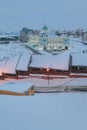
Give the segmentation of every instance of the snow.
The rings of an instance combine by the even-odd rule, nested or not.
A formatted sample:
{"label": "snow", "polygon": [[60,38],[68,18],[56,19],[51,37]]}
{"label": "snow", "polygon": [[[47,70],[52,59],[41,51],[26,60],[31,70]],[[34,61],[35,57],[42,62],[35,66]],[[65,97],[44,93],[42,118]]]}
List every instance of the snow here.
{"label": "snow", "polygon": [[26,80],[11,80],[9,81],[5,81],[5,83],[1,83],[0,86],[0,90],[5,90],[15,92],[20,92],[21,93],[28,90],[29,88],[33,86],[33,84]]}
{"label": "snow", "polygon": [[83,53],[79,54],[73,54],[72,57],[72,65],[75,66],[87,66],[87,62],[86,57],[87,59],[87,53],[85,54],[86,53]]}
{"label": "snow", "polygon": [[62,54],[60,55],[55,56],[51,55],[33,55],[32,58],[32,64],[31,62],[30,67],[41,68],[46,68],[55,69],[64,70],[68,70],[69,64],[69,54]]}
{"label": "snow", "polygon": [[[87,130],[87,105],[86,101],[87,97],[87,94],[83,92],[74,92],[72,93],[68,92],[70,93],[65,93],[45,94],[36,94],[33,96],[20,96],[16,97],[12,96],[8,96],[0,95],[0,129],[3,130],[25,130],[54,130]],[[0,80],[0,90],[6,90],[19,92],[23,92],[29,89],[31,85],[35,85],[35,87],[53,87],[57,86],[59,87],[63,87],[67,86],[71,87],[87,86],[87,78],[79,78],[59,77],[50,77],[49,75],[49,85],[48,82],[48,76],[45,75],[45,77],[41,77],[41,75],[38,76],[30,75],[29,78],[19,80],[15,80],[11,79]],[[42,58],[38,56],[33,56],[32,65],[39,67],[46,65],[46,67],[50,67],[54,68],[58,66],[59,69],[59,64],[62,63],[60,64],[66,63],[65,68],[68,66],[68,61],[69,57],[63,53],[63,59],[61,55],[55,56],[57,57],[51,56],[41,56],[45,58],[40,59]],[[3,47],[0,52],[1,56],[1,60],[2,59],[6,58],[4,57],[9,53],[9,54],[8,57],[10,57],[9,61],[14,59],[16,53],[17,57],[23,52],[23,54],[26,54],[25,50],[20,50],[20,49],[15,52],[16,49],[19,49],[17,48],[13,49],[15,51],[13,51],[9,49],[5,53],[6,48],[6,46],[3,50]],[[72,41],[73,48],[67,52],[72,53],[82,53],[83,49],[85,49],[86,51],[87,46],[83,45],[82,44],[75,41]],[[4,60],[0,61],[0,66],[2,67],[4,63]],[[47,60],[48,64],[47,65],[43,63],[43,60]],[[11,56],[10,54],[9,52],[12,52],[12,54]],[[56,66],[53,66],[54,62]],[[15,62],[11,61],[13,65],[13,63]],[[76,49],[74,49],[75,47],[76,45]],[[8,64],[12,65],[9,63],[8,63]],[[37,59],[35,58],[38,57]],[[27,59],[26,57],[25,60]],[[12,44],[11,47],[12,48]]]}
{"label": "snow", "polygon": [[6,59],[2,61],[0,61],[0,76],[2,76],[3,68],[6,62]]}
{"label": "snow", "polygon": [[35,87],[46,87],[44,86],[49,87],[56,87],[54,86],[60,87],[71,86],[69,87],[77,86],[75,87],[83,86],[87,86],[87,78],[76,78],[62,77],[54,77],[56,76],[53,77],[49,76],[49,85],[48,82],[48,76],[45,75],[44,77],[39,76],[35,77],[34,78],[34,74],[32,77],[29,77],[29,83],[30,81],[33,85],[34,84]]}
{"label": "snow", "polygon": [[17,65],[16,70],[19,70],[28,71],[28,66],[30,61],[30,57],[32,57],[28,54],[24,54],[26,55],[21,55],[19,61]]}
{"label": "snow", "polygon": [[75,87],[75,86],[79,87],[82,86],[82,87],[86,86],[87,88],[87,78],[71,78],[71,81],[66,83],[65,86],[68,85],[66,86],[71,86]]}
{"label": "snow", "polygon": [[20,92],[21,93],[25,91],[30,90],[28,89],[34,85],[27,80],[10,80],[12,81],[7,81],[1,84],[0,85],[0,90],[5,90],[15,92]]}
{"label": "snow", "polygon": [[84,50],[86,53],[87,47],[87,45],[84,45],[80,39],[79,41],[76,37],[76,39],[74,38],[70,38],[69,41],[72,48],[69,50],[67,51],[73,54],[74,53],[80,53],[78,54],[83,53]]}
{"label": "snow", "polygon": [[69,94],[63,93],[65,94],[47,94],[37,95],[30,97],[20,97],[0,96],[0,129],[3,130],[20,130],[18,129],[25,130],[48,130],[87,130],[87,120],[86,122],[87,116],[87,105],[86,101],[87,97],[87,94],[83,93],[67,93]]}
{"label": "snow", "polygon": [[40,49],[39,52],[43,55],[53,55],[45,51]]}
{"label": "snow", "polygon": [[14,89],[13,87],[16,87],[17,85],[18,92],[20,87],[21,89],[21,85],[22,86],[26,88],[28,86],[29,86],[30,83],[36,87],[60,87],[64,88],[66,86],[73,87],[77,86],[76,87],[82,86],[80,87],[85,86],[87,86],[87,78],[76,78],[62,77],[55,77],[55,76],[53,77],[49,76],[49,85],[48,82],[48,75],[40,76],[40,75],[36,77],[37,76],[32,75],[32,76],[30,75],[28,79],[28,77],[25,79],[16,80],[10,79],[0,80],[0,89],[1,89],[5,88],[6,90],[6,87],[10,89],[9,87],[12,87],[11,89],[15,90]]}
{"label": "snow", "polygon": [[14,57],[8,58],[6,63],[3,69],[3,73],[10,74],[16,74],[16,71],[15,71],[19,57],[20,56],[16,56]]}
{"label": "snow", "polygon": [[32,54],[32,53],[29,49],[24,46],[25,45],[19,42],[15,43],[17,42],[11,42],[8,44],[0,44],[0,60],[3,60],[5,58],[17,56],[17,55],[29,53]]}

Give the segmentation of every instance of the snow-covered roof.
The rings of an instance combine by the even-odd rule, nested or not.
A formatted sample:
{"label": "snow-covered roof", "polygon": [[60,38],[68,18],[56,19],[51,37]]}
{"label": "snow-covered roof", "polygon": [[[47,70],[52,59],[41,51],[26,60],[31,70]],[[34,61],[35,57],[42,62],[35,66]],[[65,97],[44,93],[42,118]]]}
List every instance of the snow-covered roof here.
{"label": "snow-covered roof", "polygon": [[16,69],[16,70],[20,70],[27,71],[28,69],[28,67],[30,59],[31,56],[28,54],[25,54],[21,55],[17,66]]}
{"label": "snow-covered roof", "polygon": [[20,92],[21,93],[25,91],[30,90],[28,89],[34,85],[28,81],[24,80],[26,81],[21,81],[23,80],[19,81],[11,81],[4,84],[0,85],[0,90],[5,90],[15,92]]}
{"label": "snow-covered roof", "polygon": [[73,54],[72,57],[72,66],[87,66],[87,53],[83,53],[79,54]]}
{"label": "snow-covered roof", "polygon": [[32,64],[31,62],[30,67],[43,68],[57,69],[60,70],[68,70],[69,64],[69,54],[60,54],[55,56],[51,55],[33,55],[32,58]]}
{"label": "snow-covered roof", "polygon": [[18,62],[19,56],[15,56],[15,57],[8,58],[5,65],[3,69],[3,73],[12,74],[16,74],[16,71],[15,70]]}
{"label": "snow-covered roof", "polygon": [[2,74],[3,68],[6,62],[6,59],[2,60],[4,61],[0,61],[0,76],[2,76]]}
{"label": "snow-covered roof", "polygon": [[8,44],[0,44],[0,60],[2,60],[7,57],[13,57],[21,54],[25,55],[23,54],[28,53],[32,54],[32,51],[27,48],[26,48],[24,44],[20,42],[11,42]]}

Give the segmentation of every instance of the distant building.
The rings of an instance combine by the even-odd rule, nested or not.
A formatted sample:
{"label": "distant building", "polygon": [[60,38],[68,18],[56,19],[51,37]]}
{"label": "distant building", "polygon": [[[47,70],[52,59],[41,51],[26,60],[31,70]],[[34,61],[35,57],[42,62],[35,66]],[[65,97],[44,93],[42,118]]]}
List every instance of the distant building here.
{"label": "distant building", "polygon": [[18,41],[19,37],[20,36],[13,35],[9,35],[4,34],[0,35],[0,44],[7,44],[11,41],[15,41],[14,42]]}
{"label": "distant building", "polygon": [[39,35],[31,35],[29,38],[28,43],[31,47],[32,46],[37,49],[41,49],[52,50],[60,50],[65,49],[69,47],[69,38],[67,37],[59,37],[54,34],[53,36],[49,31],[47,26],[45,24],[42,28],[42,29]]}
{"label": "distant building", "polygon": [[87,41],[87,33],[86,31],[83,35],[82,39],[85,41]]}
{"label": "distant building", "polygon": [[42,26],[41,34],[44,35],[48,35],[49,31],[48,32],[48,28],[46,24],[44,24],[43,28]]}
{"label": "distant building", "polygon": [[29,38],[29,36],[33,34],[33,30],[32,29],[28,29],[24,27],[20,32],[20,37],[19,38],[21,42],[28,42]]}

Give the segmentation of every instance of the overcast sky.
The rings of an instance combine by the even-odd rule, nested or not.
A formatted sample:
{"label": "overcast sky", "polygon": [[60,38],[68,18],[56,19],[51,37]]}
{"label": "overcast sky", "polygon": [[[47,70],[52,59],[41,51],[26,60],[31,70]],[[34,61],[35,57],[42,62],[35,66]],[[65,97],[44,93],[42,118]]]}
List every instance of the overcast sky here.
{"label": "overcast sky", "polygon": [[87,0],[0,0],[0,30],[6,30],[8,31],[19,30],[24,27],[26,27],[34,29],[41,29],[43,25],[43,24],[47,24],[48,28],[51,29],[65,29],[67,30],[72,29],[83,28],[87,29]]}

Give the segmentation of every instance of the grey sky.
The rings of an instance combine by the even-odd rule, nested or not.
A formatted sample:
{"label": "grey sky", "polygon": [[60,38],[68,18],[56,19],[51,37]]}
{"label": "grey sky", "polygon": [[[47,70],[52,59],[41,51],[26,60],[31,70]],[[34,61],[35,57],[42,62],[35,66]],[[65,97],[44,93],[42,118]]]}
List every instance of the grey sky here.
{"label": "grey sky", "polygon": [[20,30],[23,26],[34,29],[41,29],[44,23],[48,25],[49,29],[70,29],[83,28],[87,28],[87,0],[0,0],[0,29],[2,30],[6,30],[10,31],[15,30]]}

